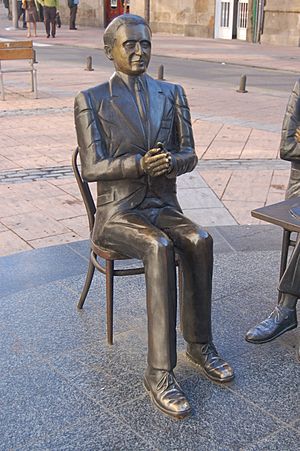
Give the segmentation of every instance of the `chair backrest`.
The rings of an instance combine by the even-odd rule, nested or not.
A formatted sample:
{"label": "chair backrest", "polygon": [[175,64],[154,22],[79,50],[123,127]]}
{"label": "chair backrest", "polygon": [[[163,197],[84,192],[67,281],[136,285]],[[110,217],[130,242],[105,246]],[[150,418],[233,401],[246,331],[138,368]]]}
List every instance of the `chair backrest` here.
{"label": "chair backrest", "polygon": [[78,165],[78,159],[79,151],[77,147],[72,156],[72,166],[77,183],[82,196],[87,213],[88,217],[90,231],[92,231],[94,225],[96,209],[95,205],[88,183],[83,180]]}
{"label": "chair backrest", "polygon": [[32,41],[8,41],[6,42],[0,42],[0,60],[34,59],[34,52],[33,45]]}

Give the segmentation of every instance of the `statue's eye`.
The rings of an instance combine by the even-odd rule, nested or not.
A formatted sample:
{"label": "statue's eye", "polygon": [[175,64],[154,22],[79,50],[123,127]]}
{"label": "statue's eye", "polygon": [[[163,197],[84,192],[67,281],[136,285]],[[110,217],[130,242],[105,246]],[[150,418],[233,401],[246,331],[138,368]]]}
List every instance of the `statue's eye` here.
{"label": "statue's eye", "polygon": [[124,48],[127,50],[131,50],[135,49],[136,43],[136,41],[128,41],[124,44]]}
{"label": "statue's eye", "polygon": [[151,46],[150,42],[146,40],[144,40],[140,42],[141,47],[146,50],[150,48]]}

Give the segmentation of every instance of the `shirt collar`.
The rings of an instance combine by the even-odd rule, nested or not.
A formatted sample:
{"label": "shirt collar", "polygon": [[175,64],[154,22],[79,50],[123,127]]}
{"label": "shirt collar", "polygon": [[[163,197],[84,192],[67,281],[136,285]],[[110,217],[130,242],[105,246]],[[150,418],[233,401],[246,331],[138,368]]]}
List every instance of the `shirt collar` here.
{"label": "shirt collar", "polygon": [[146,81],[144,73],[138,76],[134,76],[128,75],[119,71],[116,71],[116,74],[119,76],[129,89],[133,90],[134,88],[134,84],[137,78],[139,80],[141,84],[144,89],[146,88]]}

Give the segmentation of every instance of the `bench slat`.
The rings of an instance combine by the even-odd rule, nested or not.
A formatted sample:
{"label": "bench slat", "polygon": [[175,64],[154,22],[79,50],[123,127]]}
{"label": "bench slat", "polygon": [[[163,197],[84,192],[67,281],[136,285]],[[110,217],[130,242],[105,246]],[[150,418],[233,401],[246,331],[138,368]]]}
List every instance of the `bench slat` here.
{"label": "bench slat", "polygon": [[28,40],[30,41],[10,41],[0,42],[0,49],[4,49],[21,48],[32,48],[33,46],[33,44],[32,40]]}
{"label": "bench slat", "polygon": [[1,69],[0,72],[3,74],[7,73],[26,72],[37,72],[37,69],[33,68],[33,70],[29,65],[28,68],[24,68],[8,69]]}
{"label": "bench slat", "polygon": [[16,48],[12,49],[0,49],[0,60],[7,60],[28,59],[33,59],[34,57],[34,51],[32,48],[18,49],[14,49]]}

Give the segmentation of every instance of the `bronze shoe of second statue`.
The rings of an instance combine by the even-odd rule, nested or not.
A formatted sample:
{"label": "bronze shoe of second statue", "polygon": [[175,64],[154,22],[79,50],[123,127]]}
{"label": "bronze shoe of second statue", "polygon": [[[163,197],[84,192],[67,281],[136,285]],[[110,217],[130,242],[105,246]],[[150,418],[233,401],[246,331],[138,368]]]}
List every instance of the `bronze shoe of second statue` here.
{"label": "bronze shoe of second statue", "polygon": [[275,308],[269,316],[269,317],[264,320],[256,326],[250,329],[247,333],[245,337],[246,341],[256,344],[260,344],[268,342],[273,340],[278,337],[284,333],[297,327],[297,322],[296,309],[278,305]]}

